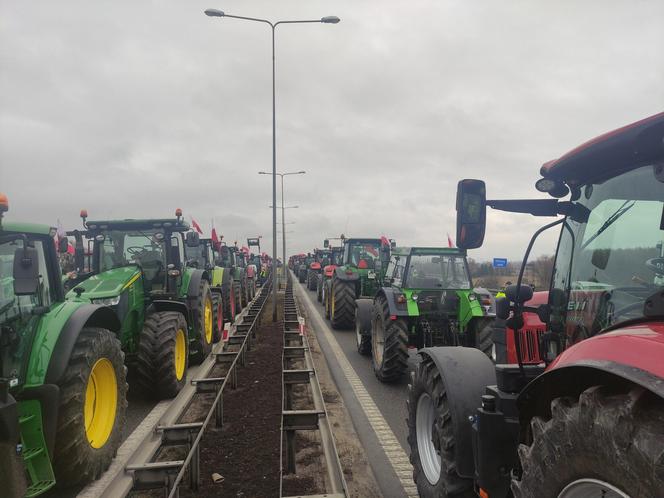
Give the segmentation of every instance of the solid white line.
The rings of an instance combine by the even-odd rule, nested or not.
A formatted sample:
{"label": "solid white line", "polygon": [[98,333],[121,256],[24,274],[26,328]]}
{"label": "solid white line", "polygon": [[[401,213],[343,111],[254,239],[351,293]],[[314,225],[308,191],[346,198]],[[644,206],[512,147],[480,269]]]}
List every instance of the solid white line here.
{"label": "solid white line", "polygon": [[[409,498],[415,498],[419,496],[412,480],[412,466],[406,454],[359,377],[347,358],[330,329],[314,308],[309,315],[316,324],[316,330],[321,331],[324,335],[343,373],[350,385],[356,398],[376,435],[393,470]],[[304,298],[310,309],[314,307],[314,303],[306,292],[302,292],[303,288],[298,282],[297,288],[299,296]]]}

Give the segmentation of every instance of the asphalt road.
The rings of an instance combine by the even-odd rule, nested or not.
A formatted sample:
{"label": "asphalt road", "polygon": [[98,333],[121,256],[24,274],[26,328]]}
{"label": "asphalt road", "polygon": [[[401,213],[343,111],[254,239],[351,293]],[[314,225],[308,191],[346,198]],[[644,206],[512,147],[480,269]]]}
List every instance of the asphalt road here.
{"label": "asphalt road", "polygon": [[[305,307],[309,318],[310,327],[313,327],[334,379],[347,407],[368,457],[382,492],[385,498],[410,496],[416,496],[408,486],[413,486],[410,464],[408,470],[399,477],[395,473],[402,465],[401,461],[396,464],[387,457],[384,443],[376,433],[375,428],[368,420],[372,411],[358,401],[357,389],[352,386],[334,351],[334,341],[338,346],[337,350],[347,361],[380,413],[379,417],[386,423],[401,447],[403,458],[409,454],[406,419],[407,415],[406,399],[409,375],[405,376],[400,382],[392,384],[381,383],[375,376],[370,358],[357,353],[354,330],[334,330],[324,318],[323,308],[316,300],[316,293],[295,281],[295,287],[299,296],[306,294],[309,299],[299,299],[300,305]],[[411,350],[409,361],[411,371],[418,360],[415,350]]]}

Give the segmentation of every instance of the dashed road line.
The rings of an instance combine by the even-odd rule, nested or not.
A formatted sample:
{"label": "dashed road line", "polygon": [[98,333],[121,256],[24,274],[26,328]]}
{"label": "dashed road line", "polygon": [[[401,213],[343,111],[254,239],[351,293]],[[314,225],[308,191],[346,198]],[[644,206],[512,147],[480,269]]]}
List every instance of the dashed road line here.
{"label": "dashed road line", "polygon": [[[419,494],[412,478],[412,466],[408,457],[391,429],[354,369],[346,357],[333,334],[329,330],[327,325],[316,311],[312,310],[309,315],[316,323],[316,329],[323,333],[346,379],[350,385],[357,400],[369,422],[393,470],[401,484],[408,498],[418,498]],[[300,284],[297,293],[306,300],[310,308],[314,306],[313,302],[307,292],[301,292],[303,288]]]}

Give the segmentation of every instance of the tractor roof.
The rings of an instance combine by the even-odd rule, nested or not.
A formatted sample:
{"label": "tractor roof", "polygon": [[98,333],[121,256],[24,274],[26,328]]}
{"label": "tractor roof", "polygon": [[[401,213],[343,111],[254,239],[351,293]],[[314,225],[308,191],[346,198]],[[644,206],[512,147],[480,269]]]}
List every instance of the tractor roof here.
{"label": "tractor roof", "polygon": [[364,243],[377,243],[381,244],[382,242],[380,238],[346,238],[345,240],[344,238],[344,243],[353,243],[357,242]]}
{"label": "tractor roof", "polygon": [[31,234],[40,235],[49,235],[54,236],[56,233],[56,229],[48,225],[31,223],[13,222],[7,222],[3,221],[0,227],[0,232],[10,232]]}
{"label": "tractor roof", "polygon": [[540,170],[542,176],[562,180],[568,183],[580,184],[597,177],[610,176],[619,172],[664,160],[664,148],[662,140],[664,136],[664,112],[663,112],[599,136],[577,147],[558,159],[545,163]]}
{"label": "tractor roof", "polygon": [[86,225],[90,231],[101,230],[118,230],[122,231],[137,230],[143,230],[157,228],[164,228],[171,231],[184,232],[190,228],[187,222],[174,218],[167,218],[165,219],[136,219],[114,220],[109,220],[87,221]]}
{"label": "tractor roof", "polygon": [[466,252],[463,250],[458,248],[440,247],[397,247],[391,250],[391,255],[406,256],[416,254],[437,255],[439,254],[444,255],[450,255],[465,256]]}

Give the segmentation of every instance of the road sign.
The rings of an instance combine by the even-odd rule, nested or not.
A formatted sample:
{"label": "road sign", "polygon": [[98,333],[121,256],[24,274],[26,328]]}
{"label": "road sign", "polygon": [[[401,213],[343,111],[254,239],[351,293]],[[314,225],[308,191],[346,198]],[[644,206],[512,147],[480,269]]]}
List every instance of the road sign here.
{"label": "road sign", "polygon": [[496,268],[506,268],[507,266],[507,262],[508,262],[507,258],[493,258],[493,267]]}

